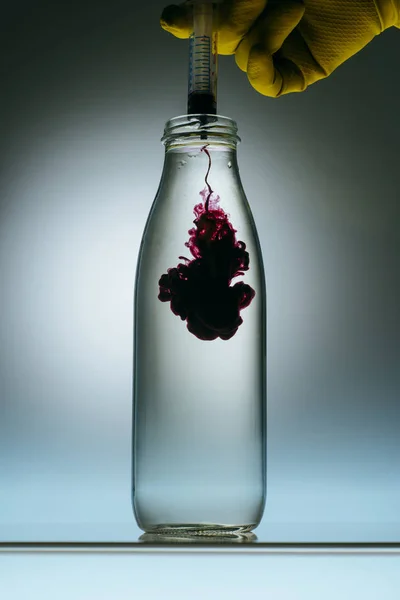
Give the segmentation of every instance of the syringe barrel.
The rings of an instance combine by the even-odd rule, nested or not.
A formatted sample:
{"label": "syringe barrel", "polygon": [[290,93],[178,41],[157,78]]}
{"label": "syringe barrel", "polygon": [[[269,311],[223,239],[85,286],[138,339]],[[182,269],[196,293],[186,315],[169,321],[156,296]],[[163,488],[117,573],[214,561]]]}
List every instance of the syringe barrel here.
{"label": "syringe barrel", "polygon": [[216,13],[218,1],[212,0],[195,0],[190,3],[193,7],[193,32],[190,37],[189,58],[188,114],[217,114],[217,92],[218,56],[216,22]]}

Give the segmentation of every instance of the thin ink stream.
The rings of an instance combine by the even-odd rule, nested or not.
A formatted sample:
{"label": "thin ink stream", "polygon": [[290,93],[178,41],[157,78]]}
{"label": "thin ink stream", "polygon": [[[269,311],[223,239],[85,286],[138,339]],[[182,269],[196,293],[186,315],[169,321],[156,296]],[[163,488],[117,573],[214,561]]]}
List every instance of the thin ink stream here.
{"label": "thin ink stream", "polygon": [[[205,213],[209,212],[209,201],[213,193],[214,193],[208,181],[208,177],[211,169],[212,163],[211,155],[207,149],[208,145],[210,144],[207,144],[201,148],[200,152],[205,152],[208,158],[209,162],[208,169],[205,176],[205,182],[207,186],[208,190],[208,196],[205,203]],[[191,260],[183,256],[179,256],[178,258],[185,261],[187,263],[191,262],[189,261]]]}
{"label": "thin ink stream", "polygon": [[208,177],[211,169],[212,163],[211,155],[207,149],[208,145],[210,144],[207,144],[201,148],[201,152],[205,152],[208,158],[209,162],[208,169],[205,178],[205,182],[207,186],[209,193],[209,194],[205,203],[205,209],[207,213],[209,209],[209,200],[213,193],[213,191],[208,181]]}

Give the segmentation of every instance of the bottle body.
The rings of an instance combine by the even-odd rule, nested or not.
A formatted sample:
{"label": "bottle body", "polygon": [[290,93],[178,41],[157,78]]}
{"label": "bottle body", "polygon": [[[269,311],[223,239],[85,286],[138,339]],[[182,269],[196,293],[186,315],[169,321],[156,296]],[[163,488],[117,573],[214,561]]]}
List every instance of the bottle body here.
{"label": "bottle body", "polygon": [[[226,531],[250,531],[258,525],[264,510],[266,481],[265,314],[266,309],[264,273],[259,243],[252,216],[240,182],[235,145],[208,137],[205,142],[195,135],[187,139],[183,133],[179,143],[167,145],[163,176],[144,231],[137,267],[135,295],[134,399],[133,422],[133,508],[138,525],[146,532],[179,532],[198,533]],[[248,253],[247,269],[240,272],[231,283],[242,282],[236,289],[244,290],[239,322],[229,300],[236,294],[222,290],[215,265],[229,263],[222,258],[211,259],[211,288],[204,276],[192,295],[182,292],[186,306],[176,295],[175,303],[166,301],[161,282],[180,264],[184,272],[201,265],[204,260],[193,246],[185,245],[194,234],[196,217],[195,206],[202,211],[208,200],[214,202],[214,215],[227,215],[235,232],[236,256]],[[217,286],[223,291],[202,293]],[[219,303],[217,313],[213,303]]]}

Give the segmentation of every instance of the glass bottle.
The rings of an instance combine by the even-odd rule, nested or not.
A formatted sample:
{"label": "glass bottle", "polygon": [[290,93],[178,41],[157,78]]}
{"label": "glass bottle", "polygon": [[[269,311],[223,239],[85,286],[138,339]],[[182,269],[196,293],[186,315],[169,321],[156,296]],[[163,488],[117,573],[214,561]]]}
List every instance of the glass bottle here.
{"label": "glass bottle", "polygon": [[145,227],[137,263],[135,299],[134,398],[133,423],[133,510],[139,527],[147,533],[210,535],[252,531],[259,523],[264,510],[266,490],[266,294],[261,250],[253,218],[240,179],[236,152],[238,140],[236,123],[229,118],[211,115],[192,115],[174,118],[167,122],[164,133],[165,159],[161,181]]}

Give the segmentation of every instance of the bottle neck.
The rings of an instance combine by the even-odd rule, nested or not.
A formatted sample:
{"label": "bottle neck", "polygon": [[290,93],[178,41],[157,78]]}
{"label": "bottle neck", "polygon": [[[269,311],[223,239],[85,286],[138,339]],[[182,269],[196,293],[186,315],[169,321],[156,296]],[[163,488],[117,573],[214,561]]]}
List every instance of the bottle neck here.
{"label": "bottle neck", "polygon": [[239,185],[239,176],[237,160],[237,145],[240,140],[237,134],[237,128],[235,122],[228,118],[209,115],[196,115],[173,118],[167,123],[162,141],[165,145],[165,156],[163,178],[165,184],[178,179],[184,188],[189,188],[193,187],[201,189],[208,176],[216,187],[222,186],[222,182],[230,186]]}
{"label": "bottle neck", "polygon": [[[177,147],[166,148],[162,178],[162,187],[170,189],[172,196],[178,193],[182,199],[186,197],[192,202],[194,194],[203,194],[209,191],[214,198],[222,197],[226,198],[234,190],[240,189],[241,187],[236,147],[195,144],[191,143]],[[205,201],[205,196],[202,196],[202,201]]]}
{"label": "bottle neck", "polygon": [[226,153],[232,152],[236,153],[237,144],[241,141],[237,134],[237,127],[235,122],[228,118],[211,115],[189,115],[191,116],[176,117],[167,122],[162,140],[165,146],[166,153],[173,152],[199,152],[203,147],[207,148],[209,152],[215,153],[219,152]]}
{"label": "bottle neck", "polygon": [[237,154],[237,149],[236,145],[219,145],[215,143],[208,142],[207,140],[200,140],[194,143],[192,139],[186,143],[183,142],[178,145],[170,144],[165,144],[165,159],[167,160],[172,156],[177,157],[185,155],[191,158],[195,156],[204,154],[212,156],[213,160],[224,160],[228,158],[232,160],[236,160]]}
{"label": "bottle neck", "polygon": [[235,140],[227,139],[222,136],[211,136],[205,135],[203,136],[183,136],[178,139],[168,139],[164,141],[166,155],[173,153],[197,153],[206,150],[214,155],[226,154],[232,154],[236,155],[237,151],[237,144]]}

